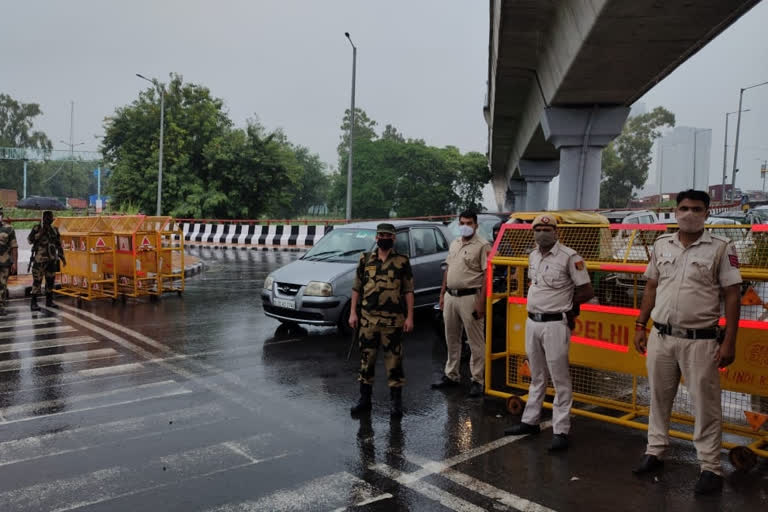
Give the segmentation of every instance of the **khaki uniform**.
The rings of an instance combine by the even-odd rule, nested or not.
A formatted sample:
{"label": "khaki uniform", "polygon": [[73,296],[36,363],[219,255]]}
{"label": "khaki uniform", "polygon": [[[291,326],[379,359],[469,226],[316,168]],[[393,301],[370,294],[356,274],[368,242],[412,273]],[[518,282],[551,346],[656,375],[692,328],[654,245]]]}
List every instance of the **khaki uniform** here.
{"label": "khaki uniform", "polygon": [[[720,347],[716,339],[690,339],[661,334],[654,328],[649,336],[647,350],[647,366],[651,395],[647,454],[662,458],[669,444],[669,424],[673,402],[682,376],[692,400],[695,416],[694,443],[702,470],[722,474],[720,465],[721,427],[722,416],[720,378],[715,357]],[[655,306],[651,314],[654,323],[689,329],[706,329],[717,325],[721,312],[720,289],[742,282],[735,249],[728,239],[704,231],[701,237],[687,248],[682,245],[677,234],[663,235],[655,241],[652,257],[645,273],[646,278],[658,281]]]}
{"label": "khaki uniform", "polygon": [[10,273],[11,267],[14,262],[11,257],[11,250],[19,247],[16,239],[15,230],[11,225],[4,222],[0,222],[0,307],[4,307],[6,302],[5,298],[7,287],[7,281]]}
{"label": "khaki uniform", "polygon": [[528,318],[526,322],[526,351],[531,372],[529,395],[521,422],[536,426],[540,421],[541,408],[546,393],[548,372],[551,377],[556,392],[553,404],[553,434],[568,434],[570,427],[570,410],[573,399],[568,357],[571,334],[564,314],[573,308],[573,295],[575,287],[590,283],[590,278],[583,260],[574,250],[557,242],[545,255],[537,247],[529,256],[528,277],[531,283],[527,299],[527,312],[537,314],[563,314],[562,319],[551,321],[538,321]]}
{"label": "khaki uniform", "polygon": [[399,254],[392,250],[386,260],[382,261],[378,256],[378,250],[361,255],[357,269],[353,289],[361,295],[361,313],[358,337],[361,356],[361,364],[358,381],[370,385],[374,383],[376,356],[380,348],[384,353],[384,360],[388,375],[389,388],[402,387],[405,381],[402,365],[402,338],[406,307],[404,295],[414,291],[412,270],[407,256]]}
{"label": "khaki uniform", "polygon": [[[460,236],[451,243],[446,261],[447,265],[446,285],[447,289],[444,299],[443,313],[447,350],[447,359],[445,367],[445,376],[454,381],[460,381],[460,365],[462,342],[462,329],[466,331],[469,345],[471,350],[470,369],[472,380],[482,385],[484,381],[485,359],[485,339],[484,318],[477,319],[473,317],[477,296],[484,284],[488,255],[491,248],[490,244],[475,233],[467,243]],[[476,290],[475,293],[459,296],[452,295],[451,291]]]}
{"label": "khaki uniform", "polygon": [[31,231],[28,237],[28,241],[32,247],[32,250],[35,255],[32,267],[33,283],[31,294],[33,296],[37,296],[41,294],[41,285],[44,278],[45,280],[46,293],[52,293],[54,286],[55,275],[58,270],[59,257],[63,255],[59,231],[56,227],[51,226],[47,229],[38,223]]}

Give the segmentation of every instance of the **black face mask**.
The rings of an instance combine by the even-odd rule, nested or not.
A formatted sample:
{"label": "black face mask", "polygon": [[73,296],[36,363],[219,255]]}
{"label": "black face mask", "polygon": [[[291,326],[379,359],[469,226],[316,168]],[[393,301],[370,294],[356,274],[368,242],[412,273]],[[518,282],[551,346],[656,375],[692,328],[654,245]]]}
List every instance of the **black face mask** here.
{"label": "black face mask", "polygon": [[377,243],[378,247],[384,250],[387,250],[392,248],[394,244],[394,239],[389,239],[381,238],[377,240]]}

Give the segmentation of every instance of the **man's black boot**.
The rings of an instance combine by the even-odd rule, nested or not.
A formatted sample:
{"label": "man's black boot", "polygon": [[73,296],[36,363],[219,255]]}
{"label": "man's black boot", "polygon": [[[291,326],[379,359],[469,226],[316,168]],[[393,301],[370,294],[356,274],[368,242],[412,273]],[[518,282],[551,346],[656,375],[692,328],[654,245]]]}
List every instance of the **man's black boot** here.
{"label": "man's black boot", "polygon": [[45,302],[46,307],[51,308],[57,309],[60,307],[54,303],[53,300],[53,292],[47,292],[46,295],[46,304]]}
{"label": "man's black boot", "polygon": [[360,385],[360,398],[355,406],[351,407],[350,412],[354,415],[359,414],[370,411],[372,407],[371,397],[372,393],[372,386],[361,382]]}
{"label": "man's black boot", "polygon": [[712,472],[706,470],[701,472],[700,476],[695,486],[695,494],[703,495],[716,493],[722,491],[723,483],[723,477]]}
{"label": "man's black boot", "polygon": [[654,472],[662,469],[664,464],[657,456],[653,455],[646,454],[643,458],[640,465],[631,471],[635,474],[638,475]]}
{"label": "man's black boot", "polygon": [[390,415],[394,417],[402,417],[403,413],[402,404],[402,387],[391,387],[390,390]]}
{"label": "man's black boot", "polygon": [[540,433],[540,425],[533,425],[522,422],[512,426],[504,430],[504,435],[535,435]]}
{"label": "man's black boot", "polygon": [[30,305],[31,311],[40,311],[41,308],[39,306],[37,302],[37,296],[33,295],[31,299],[31,303]]}

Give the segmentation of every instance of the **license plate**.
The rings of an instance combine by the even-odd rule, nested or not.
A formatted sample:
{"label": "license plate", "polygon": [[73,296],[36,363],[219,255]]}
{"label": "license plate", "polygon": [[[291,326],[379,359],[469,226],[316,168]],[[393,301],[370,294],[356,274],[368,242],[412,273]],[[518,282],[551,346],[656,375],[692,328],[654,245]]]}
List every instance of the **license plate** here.
{"label": "license plate", "polygon": [[273,302],[275,306],[284,308],[289,309],[296,309],[295,302],[296,301],[276,298],[275,299],[274,297]]}

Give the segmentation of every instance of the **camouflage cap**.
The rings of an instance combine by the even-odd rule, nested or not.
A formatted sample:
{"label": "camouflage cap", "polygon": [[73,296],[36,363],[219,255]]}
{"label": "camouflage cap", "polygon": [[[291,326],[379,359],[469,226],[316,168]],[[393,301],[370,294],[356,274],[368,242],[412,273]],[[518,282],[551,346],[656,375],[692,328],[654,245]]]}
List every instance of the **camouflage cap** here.
{"label": "camouflage cap", "polygon": [[381,223],[377,225],[377,233],[385,233],[395,235],[396,231],[394,225],[390,223]]}
{"label": "camouflage cap", "polygon": [[538,225],[552,226],[553,228],[557,227],[557,223],[556,219],[553,215],[547,214],[541,214],[534,219],[532,226],[534,229]]}

